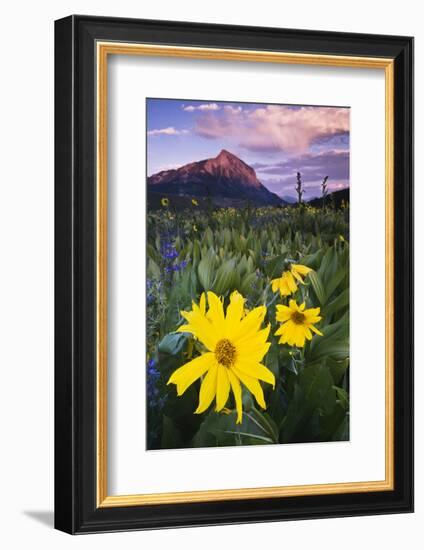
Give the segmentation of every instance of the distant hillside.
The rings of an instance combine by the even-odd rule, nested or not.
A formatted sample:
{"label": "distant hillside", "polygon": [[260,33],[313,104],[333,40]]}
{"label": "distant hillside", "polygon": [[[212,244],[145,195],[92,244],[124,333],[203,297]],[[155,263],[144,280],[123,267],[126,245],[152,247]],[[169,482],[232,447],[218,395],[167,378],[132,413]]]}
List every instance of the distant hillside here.
{"label": "distant hillside", "polygon": [[191,199],[195,198],[202,207],[205,201],[221,207],[233,206],[238,207],[244,206],[248,203],[257,206],[278,206],[286,203],[276,195],[271,192],[259,181],[253,168],[231,153],[223,149],[217,157],[187,164],[177,169],[159,172],[147,178],[147,189],[150,208],[155,208],[158,202],[158,197],[168,197],[178,209],[191,205]]}
{"label": "distant hillside", "polygon": [[[339,190],[328,194],[325,200],[325,204],[329,206],[333,203],[336,208],[340,208],[342,201],[348,204],[350,199],[350,195],[349,188]],[[306,204],[316,207],[322,207],[322,198],[316,198],[311,200]]]}
{"label": "distant hillside", "polygon": [[288,195],[282,195],[280,198],[285,202],[289,204],[293,204],[297,202],[297,199],[295,197]]}

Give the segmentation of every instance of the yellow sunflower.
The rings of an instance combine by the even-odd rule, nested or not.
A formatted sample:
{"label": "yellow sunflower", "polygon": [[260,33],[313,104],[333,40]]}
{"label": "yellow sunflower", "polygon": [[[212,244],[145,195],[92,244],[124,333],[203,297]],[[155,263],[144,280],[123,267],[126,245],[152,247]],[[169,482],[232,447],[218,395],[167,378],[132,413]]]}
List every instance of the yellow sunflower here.
{"label": "yellow sunflower", "polygon": [[208,409],[215,397],[216,400],[216,411],[222,411],[227,403],[231,390],[234,396],[237,413],[237,424],[242,422],[242,383],[254,396],[259,406],[265,409],[266,405],[260,380],[275,386],[275,378],[272,372],[260,363],[271,345],[267,340],[271,326],[261,328],[266,312],[265,305],[255,308],[246,314],[242,295],[235,291],[232,294],[225,314],[222,302],[214,292],[207,293],[209,307],[206,312],[206,296],[202,294],[199,305],[193,303],[191,312],[181,311],[188,324],[178,327],[178,332],[188,332],[197,338],[206,348],[204,353],[176,370],[171,376],[168,382],[176,385],[178,396],[182,395],[188,387],[203,376],[199,396],[199,405],[194,413],[199,414]]}
{"label": "yellow sunflower", "polygon": [[291,272],[298,281],[302,284],[304,284],[304,277],[306,277],[308,273],[312,271],[312,269],[306,266],[299,264],[291,264]]}
{"label": "yellow sunflower", "polygon": [[287,343],[292,346],[303,347],[305,344],[305,339],[312,340],[312,332],[322,336],[324,335],[313,325],[321,320],[319,307],[315,308],[305,309],[305,303],[298,305],[295,300],[290,300],[289,306],[281,305],[277,305],[276,321],[283,323],[275,333],[276,336],[280,336],[279,343],[283,344]]}
{"label": "yellow sunflower", "polygon": [[272,291],[275,292],[279,291],[282,296],[289,296],[297,291],[297,282],[304,284],[304,278],[312,270],[308,267],[300,264],[291,264],[289,271],[283,272],[280,278],[274,279],[272,281]]}
{"label": "yellow sunflower", "polygon": [[162,198],[161,199],[161,205],[165,207],[169,206],[169,199],[165,197],[164,197]]}
{"label": "yellow sunflower", "polygon": [[282,273],[281,277],[276,279],[272,280],[272,291],[275,292],[279,291],[282,296],[287,296],[297,291],[297,285],[295,279],[290,271],[286,271]]}

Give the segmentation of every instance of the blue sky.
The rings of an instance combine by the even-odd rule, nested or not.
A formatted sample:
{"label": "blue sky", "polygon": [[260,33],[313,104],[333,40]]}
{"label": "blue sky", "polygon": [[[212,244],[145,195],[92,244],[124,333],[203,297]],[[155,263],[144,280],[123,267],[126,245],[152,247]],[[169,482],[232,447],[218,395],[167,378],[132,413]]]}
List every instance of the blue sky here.
{"label": "blue sky", "polygon": [[295,196],[294,188],[297,171],[301,172],[305,187],[305,200],[320,194],[319,184],[324,176],[328,176],[329,190],[335,190],[349,186],[349,108],[339,107],[306,106],[169,99],[147,99],[146,109],[147,119],[147,171],[149,176],[160,171],[179,167],[187,163],[217,156],[221,149],[227,149],[255,169],[258,177],[264,185],[281,196]]}

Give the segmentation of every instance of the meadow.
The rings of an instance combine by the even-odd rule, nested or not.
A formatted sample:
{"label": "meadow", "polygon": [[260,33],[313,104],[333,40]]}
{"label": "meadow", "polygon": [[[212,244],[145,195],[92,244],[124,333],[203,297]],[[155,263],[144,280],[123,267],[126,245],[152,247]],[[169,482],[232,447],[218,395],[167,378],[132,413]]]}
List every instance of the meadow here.
{"label": "meadow", "polygon": [[225,208],[201,207],[195,199],[189,208],[174,210],[171,197],[155,210],[147,210],[147,348],[146,371],[147,413],[147,449],[155,449],[334,441],[349,440],[349,206],[318,208],[307,206]]}

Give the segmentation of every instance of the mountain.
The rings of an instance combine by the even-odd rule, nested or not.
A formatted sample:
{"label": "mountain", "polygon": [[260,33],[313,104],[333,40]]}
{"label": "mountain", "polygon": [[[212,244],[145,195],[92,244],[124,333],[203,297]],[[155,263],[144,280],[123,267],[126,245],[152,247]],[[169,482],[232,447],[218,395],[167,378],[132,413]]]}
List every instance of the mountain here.
{"label": "mountain", "polygon": [[288,195],[283,195],[281,196],[280,196],[282,200],[289,204],[293,204],[297,202],[297,199],[295,197]]}
{"label": "mountain", "polygon": [[148,200],[157,198],[157,194],[172,196],[206,199],[211,199],[215,205],[223,207],[230,206],[244,206],[247,201],[257,206],[277,206],[285,203],[275,194],[269,191],[257,178],[255,170],[229,151],[221,150],[217,157],[187,164],[177,169],[162,171],[147,178]]}
{"label": "mountain", "polygon": [[[335,208],[340,208],[343,200],[345,204],[349,204],[350,195],[349,188],[345,188],[328,194],[325,200],[325,205],[329,206],[333,204]],[[316,207],[322,207],[322,198],[315,198],[307,202],[310,205]]]}

